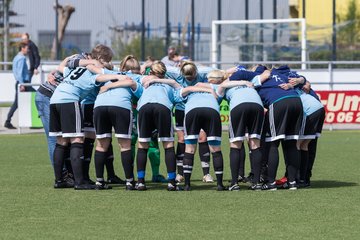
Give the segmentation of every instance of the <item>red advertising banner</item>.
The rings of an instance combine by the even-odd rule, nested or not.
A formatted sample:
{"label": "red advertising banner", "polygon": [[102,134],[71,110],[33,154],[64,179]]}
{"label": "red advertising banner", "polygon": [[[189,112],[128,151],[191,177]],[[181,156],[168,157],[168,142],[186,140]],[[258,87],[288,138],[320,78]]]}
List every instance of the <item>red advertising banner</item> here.
{"label": "red advertising banner", "polygon": [[325,124],[338,123],[345,124],[347,123],[352,124],[356,123],[360,124],[360,91],[316,91],[323,104],[325,108],[326,112]]}

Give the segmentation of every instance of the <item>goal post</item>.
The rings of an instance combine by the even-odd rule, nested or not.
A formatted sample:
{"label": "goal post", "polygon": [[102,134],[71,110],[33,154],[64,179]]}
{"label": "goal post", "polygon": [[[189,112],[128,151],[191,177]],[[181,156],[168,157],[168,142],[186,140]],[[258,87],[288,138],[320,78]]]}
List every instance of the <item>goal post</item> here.
{"label": "goal post", "polygon": [[[306,70],[306,58],[307,54],[306,49],[306,20],[303,18],[293,18],[289,19],[266,19],[244,20],[216,20],[212,21],[211,55],[211,62],[213,62],[214,68],[218,59],[219,49],[220,44],[218,34],[218,27],[226,25],[244,26],[248,26],[251,24],[261,24],[260,27],[266,24],[298,24],[301,26],[298,30],[298,34],[301,39],[301,45],[296,47],[300,48],[301,54],[301,68]],[[272,28],[276,31],[276,25]],[[223,34],[223,29],[221,34]]]}

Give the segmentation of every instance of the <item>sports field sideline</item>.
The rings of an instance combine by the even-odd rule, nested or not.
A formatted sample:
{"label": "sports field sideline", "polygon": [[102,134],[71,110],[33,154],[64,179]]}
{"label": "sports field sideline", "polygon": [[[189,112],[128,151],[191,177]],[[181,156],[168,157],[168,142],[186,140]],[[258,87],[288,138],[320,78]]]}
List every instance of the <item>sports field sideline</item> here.
{"label": "sports field sideline", "polygon": [[[47,155],[47,146],[44,134],[8,135],[0,135],[0,182],[0,239],[359,239],[360,226],[360,131],[325,131],[318,142],[318,150],[311,188],[294,191],[280,190],[274,192],[260,191],[262,192],[247,191],[247,184],[241,184],[241,192],[215,192],[215,184],[205,184],[200,181],[202,175],[198,157],[196,157],[193,176],[193,192],[167,192],[165,184],[150,184],[147,192],[125,191],[123,185],[108,191],[75,191],[71,189],[53,189],[53,173]],[[223,143],[225,170],[224,179],[230,179],[228,153],[229,149],[225,134]],[[119,176],[123,177],[117,148],[116,157],[116,170]],[[282,159],[277,177],[282,177],[284,167]],[[165,165],[162,161],[161,172],[165,174]]]}

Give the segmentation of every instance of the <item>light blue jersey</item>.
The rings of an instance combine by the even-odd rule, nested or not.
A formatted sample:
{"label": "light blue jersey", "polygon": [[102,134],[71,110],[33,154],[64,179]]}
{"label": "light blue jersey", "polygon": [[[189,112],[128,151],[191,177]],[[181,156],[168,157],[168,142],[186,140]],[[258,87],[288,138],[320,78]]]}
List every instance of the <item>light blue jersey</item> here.
{"label": "light blue jersey", "polygon": [[263,107],[263,105],[260,97],[255,89],[244,86],[235,86],[237,87],[233,87],[226,90],[225,95],[226,100],[229,102],[230,111],[235,107],[242,103],[256,103]]}
{"label": "light blue jersey", "polygon": [[312,96],[299,89],[296,90],[300,96],[301,102],[302,100],[303,110],[306,116],[308,116],[320,109],[324,107],[323,106],[322,103]]}
{"label": "light blue jersey", "polygon": [[98,75],[94,74],[89,71],[84,67],[78,67],[74,69],[64,68],[64,74],[65,78],[58,86],[54,92],[50,100],[50,104],[61,103],[66,103],[82,101],[88,93],[96,87],[102,84],[95,81]]}
{"label": "light blue jersey", "polygon": [[[198,71],[195,79],[191,81],[189,81],[180,73],[180,69],[178,67],[166,66],[167,69],[166,76],[168,78],[174,79],[177,82],[183,87],[192,86],[200,82],[207,82],[207,75],[210,71],[214,70],[214,68],[202,66],[197,66]],[[185,107],[184,103],[181,103],[176,105],[175,109],[184,111]]]}
{"label": "light blue jersey", "polygon": [[[138,99],[141,95],[143,91],[143,87],[137,81],[137,87],[135,91],[134,91],[129,87],[121,87],[109,89],[109,90],[105,92],[98,95],[95,102],[94,108],[101,106],[113,106],[120,107],[131,110],[132,109],[131,100],[134,95]],[[104,85],[110,84],[110,82],[109,82]]]}
{"label": "light blue jersey", "polygon": [[195,108],[200,108],[204,107],[211,108],[219,112],[219,104],[215,97],[210,93],[206,92],[192,92],[194,93],[190,93],[187,97],[187,100],[185,104],[185,114],[186,114],[190,111]]}
{"label": "light blue jersey", "polygon": [[90,91],[87,95],[81,102],[82,105],[89,104],[94,104],[95,101],[100,89],[99,87],[95,87],[94,89]]}
{"label": "light blue jersey", "polygon": [[144,105],[148,103],[156,103],[161,104],[165,106],[172,112],[173,104],[182,102],[185,99],[180,96],[180,89],[175,89],[169,85],[167,84],[158,83],[154,83],[144,90],[142,95],[138,102],[137,107],[138,111]]}

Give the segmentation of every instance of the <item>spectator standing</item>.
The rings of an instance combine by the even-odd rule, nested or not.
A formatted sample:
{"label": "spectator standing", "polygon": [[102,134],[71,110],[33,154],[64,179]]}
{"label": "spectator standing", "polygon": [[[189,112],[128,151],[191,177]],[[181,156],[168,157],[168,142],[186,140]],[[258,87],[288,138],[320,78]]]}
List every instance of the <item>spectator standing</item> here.
{"label": "spectator standing", "polygon": [[[21,83],[27,83],[30,81],[28,69],[26,61],[26,55],[28,54],[28,50],[29,48],[27,44],[23,42],[21,42],[19,46],[19,50],[18,54],[14,57],[13,62],[13,68],[12,68],[14,76],[16,81],[15,88],[15,99],[9,111],[6,122],[5,122],[4,126],[9,129],[17,129],[11,123],[11,119],[14,113],[18,107],[18,84]],[[25,86],[21,86],[19,91],[25,91]]]}
{"label": "spectator standing", "polygon": [[174,60],[175,55],[179,55],[176,52],[176,48],[173,46],[169,46],[167,52],[167,56],[163,57],[161,60],[165,65],[170,66],[177,66],[178,62]]}
{"label": "spectator standing", "polygon": [[27,61],[28,59],[29,78],[30,83],[32,78],[32,77],[35,73],[36,76],[38,73],[38,68],[40,64],[40,60],[41,60],[39,53],[38,48],[35,44],[35,43],[30,40],[30,37],[28,33],[24,33],[21,38],[22,38],[22,41],[27,44],[29,48],[28,57]]}

